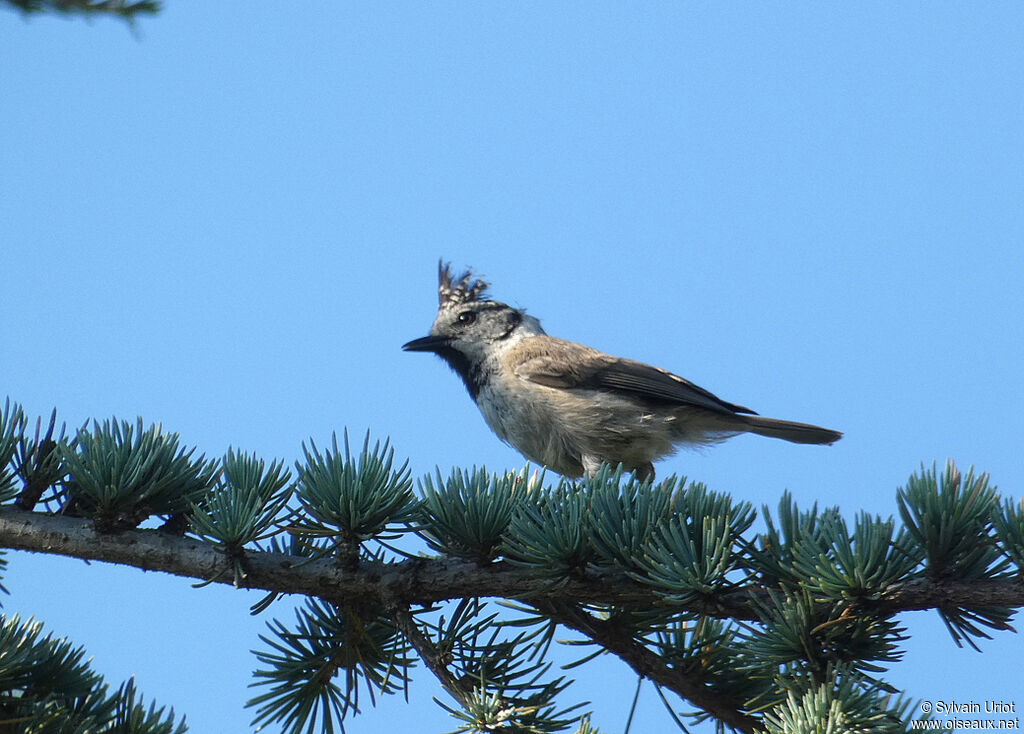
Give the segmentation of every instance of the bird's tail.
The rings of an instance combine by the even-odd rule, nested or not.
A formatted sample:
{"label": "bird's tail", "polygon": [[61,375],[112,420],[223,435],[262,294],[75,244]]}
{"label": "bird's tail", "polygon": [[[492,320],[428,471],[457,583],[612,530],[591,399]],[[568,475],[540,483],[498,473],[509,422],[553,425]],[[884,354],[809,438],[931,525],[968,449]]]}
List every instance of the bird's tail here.
{"label": "bird's tail", "polygon": [[809,424],[769,418],[758,416],[742,416],[749,432],[768,437],[777,438],[796,443],[809,444],[831,444],[840,439],[843,434],[837,431]]}

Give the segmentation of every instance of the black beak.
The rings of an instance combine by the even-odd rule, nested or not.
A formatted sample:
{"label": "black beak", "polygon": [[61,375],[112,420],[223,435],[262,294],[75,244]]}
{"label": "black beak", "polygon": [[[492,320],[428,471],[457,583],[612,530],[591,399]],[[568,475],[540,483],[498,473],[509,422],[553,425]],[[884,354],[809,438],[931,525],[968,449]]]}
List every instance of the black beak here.
{"label": "black beak", "polygon": [[436,352],[447,346],[449,341],[447,337],[437,336],[428,336],[413,340],[403,345],[401,349],[408,351]]}

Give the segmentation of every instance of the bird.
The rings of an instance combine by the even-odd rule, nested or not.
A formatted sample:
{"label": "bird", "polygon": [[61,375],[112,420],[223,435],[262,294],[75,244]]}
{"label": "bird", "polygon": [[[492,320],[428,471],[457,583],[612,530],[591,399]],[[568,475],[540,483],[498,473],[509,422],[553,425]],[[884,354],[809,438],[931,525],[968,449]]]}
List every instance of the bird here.
{"label": "bird", "polygon": [[409,341],[401,348],[411,352],[432,352],[442,359],[459,375],[493,433],[533,462],[571,479],[593,475],[604,465],[621,466],[639,480],[654,480],[654,462],[674,454],[679,447],[704,447],[745,432],[803,444],[831,444],[843,437],[841,432],[814,425],[763,417],[748,408],[722,400],[709,391],[669,371],[634,360],[616,357],[592,348],[546,334],[538,319],[525,311],[486,297],[490,284],[467,271],[454,278],[449,263],[438,264],[439,309],[428,336]]}

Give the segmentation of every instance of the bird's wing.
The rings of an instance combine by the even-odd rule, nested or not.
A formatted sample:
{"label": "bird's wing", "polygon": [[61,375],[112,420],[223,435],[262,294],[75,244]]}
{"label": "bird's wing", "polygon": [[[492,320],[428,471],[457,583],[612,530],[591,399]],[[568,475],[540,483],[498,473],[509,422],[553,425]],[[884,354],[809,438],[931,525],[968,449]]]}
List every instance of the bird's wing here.
{"label": "bird's wing", "polygon": [[616,358],[576,344],[552,339],[552,348],[519,361],[514,370],[520,378],[553,388],[599,390],[624,393],[654,402],[693,406],[720,413],[755,413],[750,409],[721,400],[717,396],[687,380],[662,369],[636,361]]}

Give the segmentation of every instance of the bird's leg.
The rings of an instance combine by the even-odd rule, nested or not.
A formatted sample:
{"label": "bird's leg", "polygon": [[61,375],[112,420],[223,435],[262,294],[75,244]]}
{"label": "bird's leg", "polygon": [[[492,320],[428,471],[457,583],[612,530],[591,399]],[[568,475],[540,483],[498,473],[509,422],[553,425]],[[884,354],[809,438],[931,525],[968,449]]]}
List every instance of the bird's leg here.
{"label": "bird's leg", "polygon": [[[580,459],[584,469],[584,477],[593,477],[604,463],[610,463],[595,455],[584,454]],[[627,470],[631,471],[635,478],[641,482],[647,480],[653,483],[655,476],[655,470],[652,462],[631,467],[626,467]]]}
{"label": "bird's leg", "polygon": [[594,477],[604,462],[600,457],[590,454],[585,454],[581,457],[581,461],[584,471],[583,477],[587,478]]}
{"label": "bird's leg", "polygon": [[632,472],[636,480],[641,481],[648,481],[653,484],[655,476],[655,470],[652,462],[648,462],[646,465],[638,466],[632,468]]}

